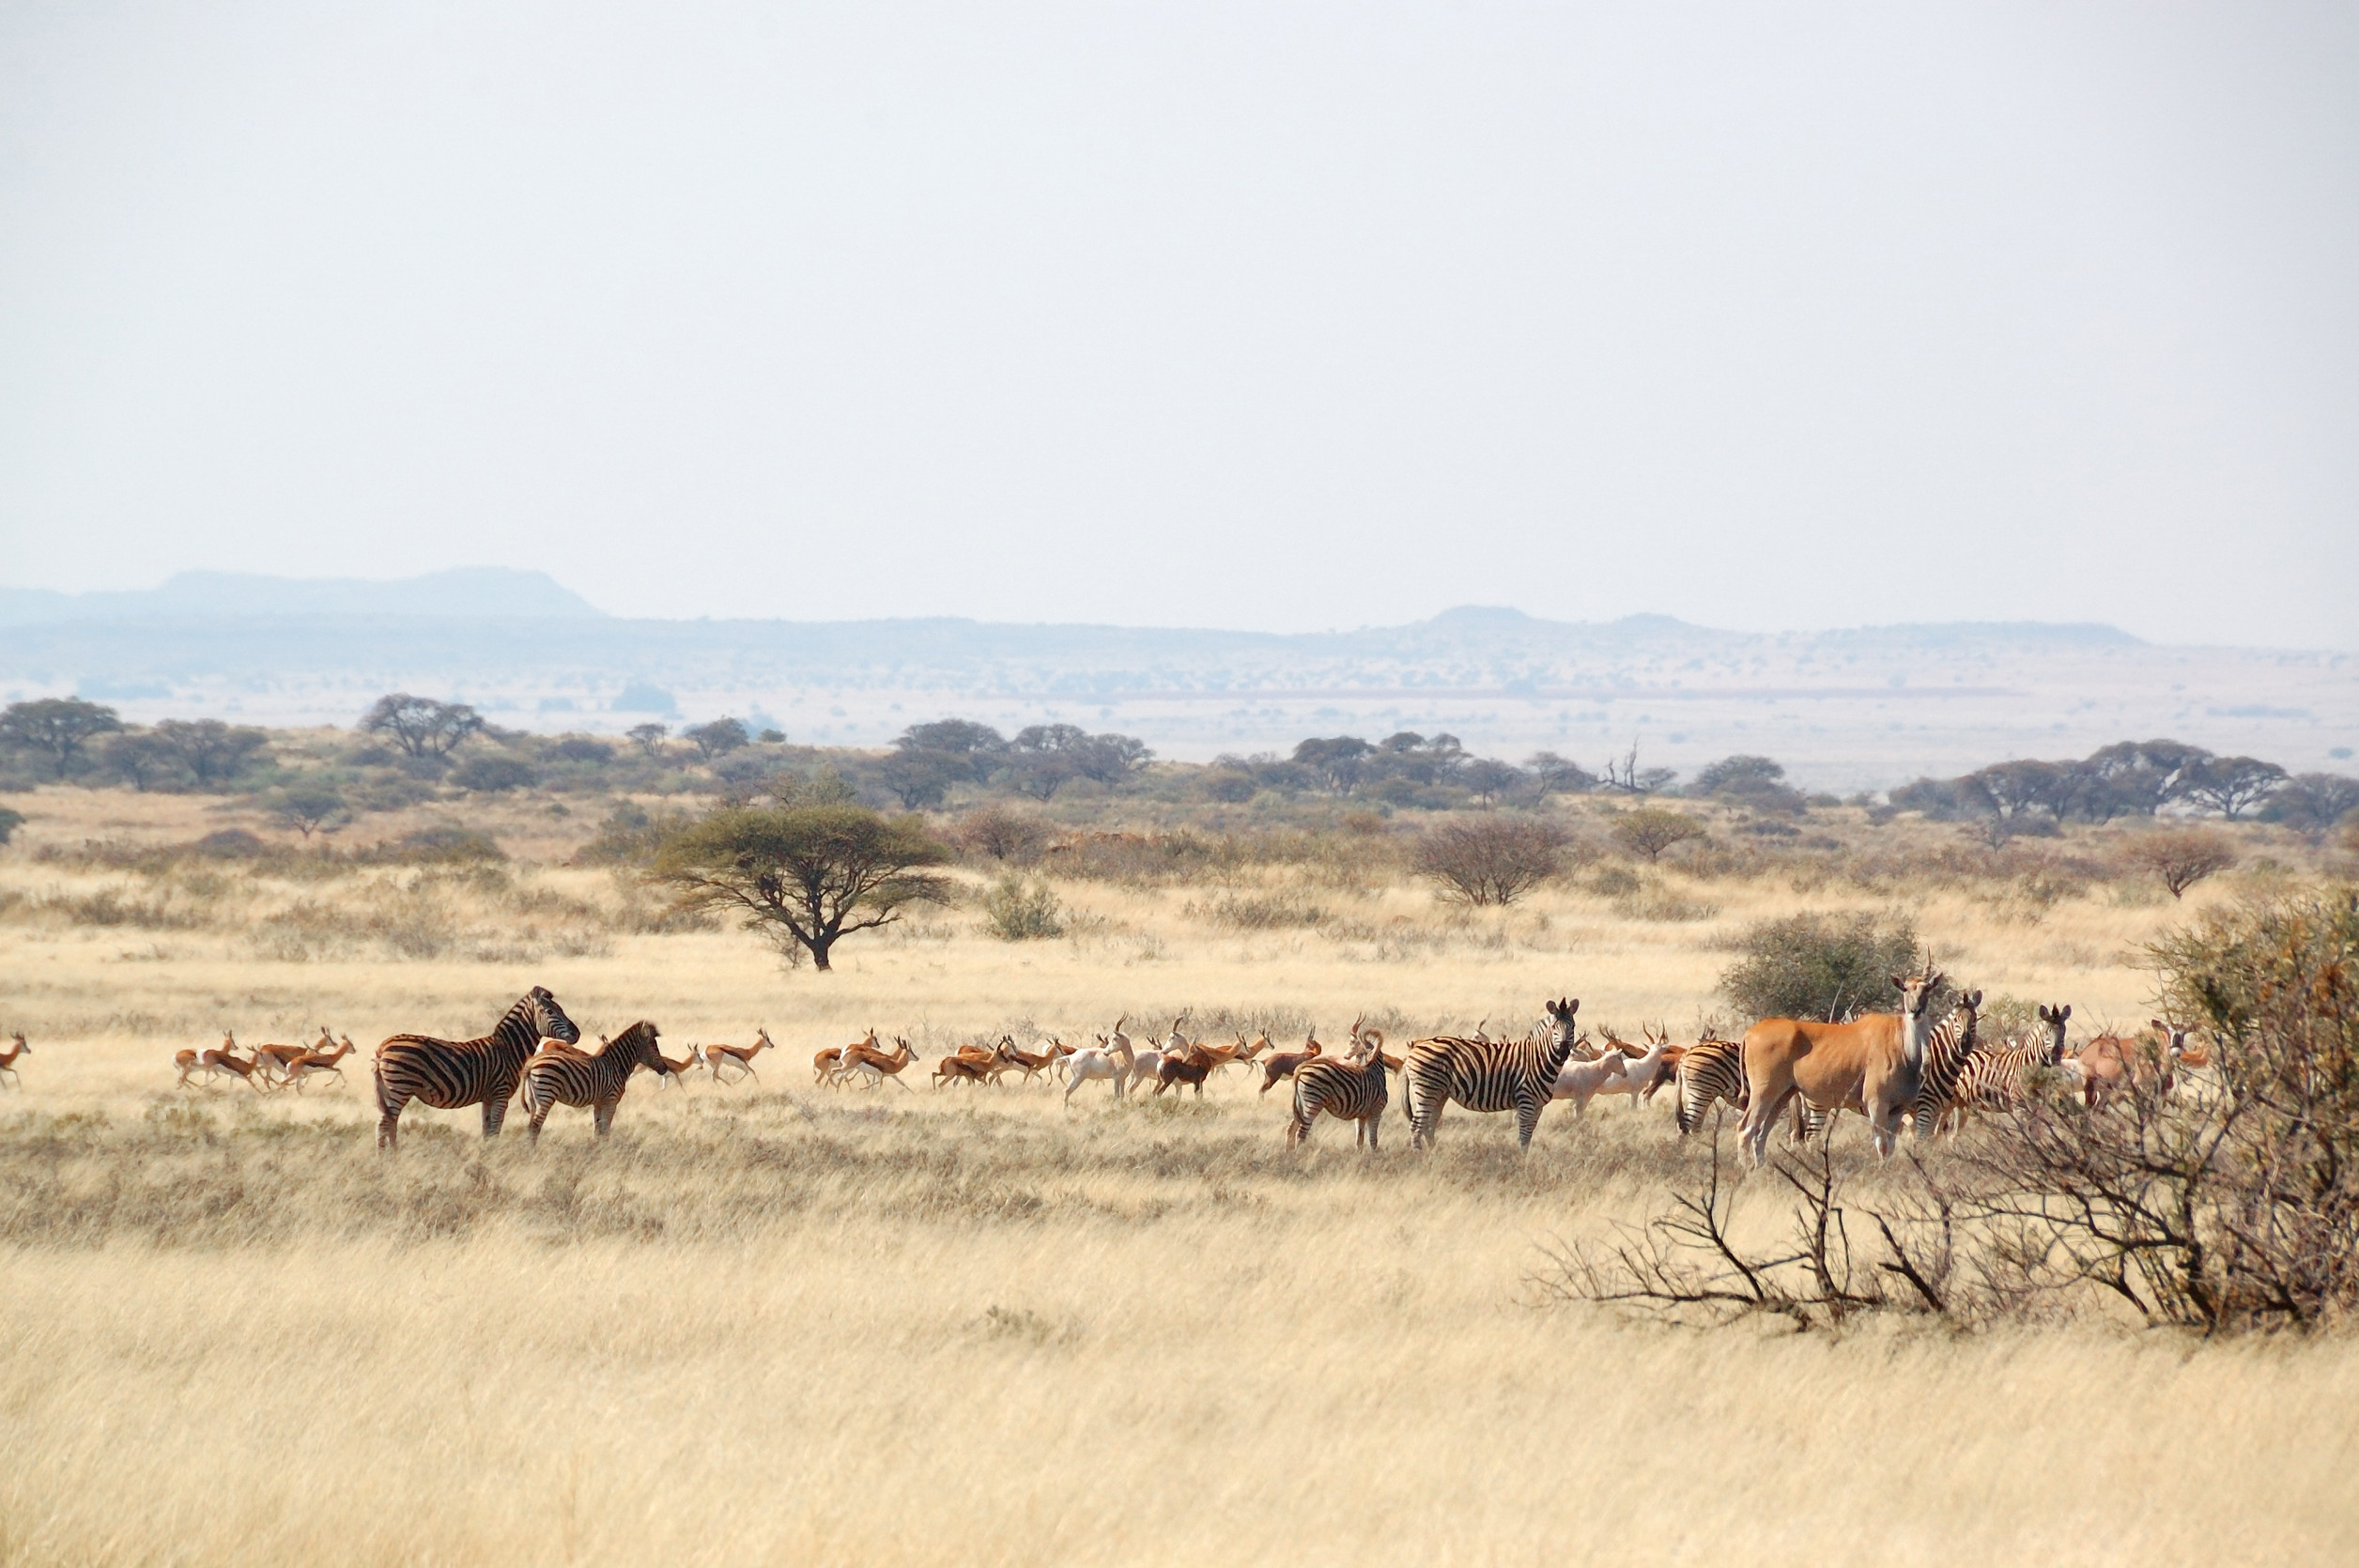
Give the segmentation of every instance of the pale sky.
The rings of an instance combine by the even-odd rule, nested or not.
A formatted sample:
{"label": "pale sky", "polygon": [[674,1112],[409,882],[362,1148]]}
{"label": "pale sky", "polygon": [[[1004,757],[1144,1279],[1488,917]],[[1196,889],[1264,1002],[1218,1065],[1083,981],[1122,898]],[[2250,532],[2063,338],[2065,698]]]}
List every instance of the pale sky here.
{"label": "pale sky", "polygon": [[1302,630],[1409,621],[1466,602],[1581,620],[1649,610],[1745,630],[1929,620],[2102,620],[2158,640],[2359,648],[2359,8],[2345,4],[1628,5],[834,5],[11,0],[0,8],[0,585],[142,588],[182,567],[385,577],[471,563],[543,568],[615,614],[841,619],[906,614]]}

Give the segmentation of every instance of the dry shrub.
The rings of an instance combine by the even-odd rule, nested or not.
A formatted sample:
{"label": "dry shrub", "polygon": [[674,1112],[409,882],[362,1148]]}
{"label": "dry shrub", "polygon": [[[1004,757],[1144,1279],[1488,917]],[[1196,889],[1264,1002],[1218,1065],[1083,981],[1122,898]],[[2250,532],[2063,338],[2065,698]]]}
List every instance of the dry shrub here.
{"label": "dry shrub", "polygon": [[1411,864],[1415,873],[1437,884],[1443,898],[1476,906],[1508,905],[1554,875],[1564,866],[1572,844],[1571,835],[1562,824],[1542,817],[1494,815],[1444,824],[1426,831],[1411,852]]}
{"label": "dry shrub", "polygon": [[1049,827],[1038,818],[995,807],[984,807],[965,814],[948,835],[954,844],[971,857],[981,857],[1008,865],[1029,866],[1037,862],[1051,838]]}
{"label": "dry shrub", "polygon": [[2178,899],[2189,887],[2236,865],[2238,855],[2234,841],[2219,829],[2193,826],[2161,829],[2139,836],[2120,851],[2121,864],[2132,872],[2156,880]]}
{"label": "dry shrub", "polygon": [[1182,915],[1234,930],[1260,930],[1318,927],[1329,923],[1332,914],[1298,886],[1256,891],[1237,890],[1203,901],[1191,901],[1182,906]]}
{"label": "dry shrub", "polygon": [[1011,874],[995,884],[982,899],[986,929],[994,937],[1010,942],[1056,938],[1064,933],[1060,904],[1056,892],[1044,883],[1028,883]]}

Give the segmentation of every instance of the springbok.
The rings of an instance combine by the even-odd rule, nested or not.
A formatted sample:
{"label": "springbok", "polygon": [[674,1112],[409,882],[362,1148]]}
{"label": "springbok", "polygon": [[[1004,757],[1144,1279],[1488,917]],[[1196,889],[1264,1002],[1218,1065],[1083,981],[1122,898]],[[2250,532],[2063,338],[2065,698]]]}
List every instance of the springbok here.
{"label": "springbok", "polygon": [[758,1027],[756,1041],[749,1046],[706,1045],[702,1047],[704,1061],[716,1083],[728,1082],[720,1077],[723,1066],[733,1066],[741,1069],[746,1077],[759,1077],[751,1065],[752,1058],[763,1050],[775,1047],[764,1027]]}
{"label": "springbok", "polygon": [[981,1084],[987,1082],[991,1065],[996,1056],[979,1061],[963,1052],[941,1058],[937,1068],[932,1076],[932,1087],[938,1091],[946,1083]]}
{"label": "springbok", "polygon": [[1323,1047],[1316,1038],[1316,1025],[1307,1032],[1304,1045],[1300,1051],[1272,1053],[1260,1061],[1265,1079],[1257,1095],[1264,1095],[1279,1082],[1290,1080],[1303,1064],[1322,1054]]}
{"label": "springbok", "polygon": [[322,1026],[320,1041],[309,1047],[300,1044],[265,1044],[254,1048],[251,1053],[266,1084],[275,1079],[283,1084],[293,1063],[308,1054],[331,1051],[335,1044],[328,1030]]}
{"label": "springbok", "polygon": [[1764,1019],[1746,1031],[1743,1052],[1750,1102],[1739,1127],[1739,1141],[1756,1168],[1765,1162],[1768,1132],[1790,1099],[1798,1094],[1819,1111],[1858,1110],[1866,1117],[1877,1155],[1889,1158],[1896,1149],[1901,1120],[1914,1101],[1923,1063],[1925,1040],[1936,1022],[1927,1013],[1942,976],[1928,964],[1922,975],[1889,977],[1902,996],[1902,1012],[1866,1015],[1843,1024],[1790,1019]]}
{"label": "springbok", "polygon": [[[304,1092],[305,1082],[313,1073],[324,1071],[334,1074],[340,1085],[345,1083],[339,1063],[357,1049],[347,1037],[333,1050],[323,1049],[306,1052],[284,1067],[282,1085],[292,1084],[301,1093]],[[323,1029],[323,1041],[328,1038],[327,1032]]]}
{"label": "springbok", "polygon": [[12,1036],[13,1043],[11,1048],[0,1053],[0,1073],[5,1073],[11,1085],[22,1088],[14,1064],[20,1057],[31,1053],[25,1033],[17,1030]]}
{"label": "springbok", "polygon": [[909,1087],[899,1075],[917,1059],[915,1050],[905,1038],[897,1037],[895,1049],[888,1053],[863,1044],[847,1048],[851,1053],[842,1071],[842,1076],[860,1075],[866,1087],[874,1088],[888,1079],[906,1091]]}
{"label": "springbok", "polygon": [[1594,1059],[1573,1059],[1565,1063],[1554,1079],[1550,1099],[1572,1101],[1577,1117],[1583,1115],[1591,1099],[1615,1085],[1627,1084],[1631,1070],[1629,1060],[1618,1050],[1610,1047]]}
{"label": "springbok", "polygon": [[815,1084],[826,1085],[840,1083],[853,1068],[855,1057],[862,1051],[880,1051],[880,1040],[871,1024],[862,1038],[843,1047],[825,1049],[815,1053],[813,1060]]}
{"label": "springbok", "polygon": [[1049,1068],[1065,1051],[1060,1042],[1047,1041],[1049,1051],[1039,1053],[1025,1052],[1015,1046],[1011,1037],[1003,1037],[996,1052],[998,1065],[992,1070],[994,1082],[1010,1071],[1019,1071],[1027,1083]]}
{"label": "springbok", "polygon": [[1670,1075],[1669,1055],[1672,1048],[1667,1029],[1658,1035],[1653,1029],[1642,1026],[1642,1034],[1648,1042],[1643,1052],[1634,1052],[1630,1046],[1609,1036],[1609,1054],[1623,1056],[1626,1068],[1621,1075],[1603,1084],[1596,1092],[1599,1095],[1627,1095],[1633,1109]]}
{"label": "springbok", "polygon": [[1072,1093],[1087,1082],[1100,1080],[1108,1082],[1116,1097],[1119,1099],[1122,1083],[1127,1075],[1127,1068],[1122,1059],[1109,1048],[1109,1037],[1101,1034],[1098,1046],[1075,1051],[1064,1062],[1067,1083],[1063,1102],[1069,1105]]}

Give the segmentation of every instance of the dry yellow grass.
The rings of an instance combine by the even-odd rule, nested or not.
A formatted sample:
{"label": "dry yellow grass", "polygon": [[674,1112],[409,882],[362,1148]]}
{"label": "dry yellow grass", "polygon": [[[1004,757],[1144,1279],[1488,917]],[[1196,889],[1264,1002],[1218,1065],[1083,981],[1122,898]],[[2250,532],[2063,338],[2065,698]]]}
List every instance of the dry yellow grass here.
{"label": "dry yellow grass", "polygon": [[[442,958],[393,962],[370,938],[289,962],[254,933],[292,901],[414,898],[410,871],[304,886],[244,878],[177,891],[191,923],[159,929],[68,925],[53,901],[153,884],[14,856],[0,884],[24,899],[0,927],[0,1026],[29,1030],[23,1090],[0,1102],[0,1247],[10,1307],[0,1372],[0,1562],[224,1562],[2057,1561],[2350,1560],[2358,1551],[2359,1349],[2345,1340],[2205,1345],[2089,1322],[1963,1340],[1878,1327],[1834,1343],[1774,1329],[1671,1333],[1544,1302],[1544,1243],[1641,1214],[1695,1160],[1657,1110],[1549,1122],[1524,1162],[1503,1118],[1448,1117],[1436,1153],[1359,1159],[1337,1123],[1302,1158],[1281,1148],[1282,1104],[1232,1077],[1204,1102],[1116,1108],[1093,1086],[1066,1113],[1047,1092],[814,1092],[808,1055],[869,1025],[937,1042],[1024,1022],[1069,1038],[1124,1010],[1316,1019],[1332,1037],[1364,1008],[1420,1024],[1526,1022],[1544,994],[1581,995],[1584,1018],[1688,1022],[1707,1006],[1729,930],[1764,914],[1853,900],[1763,884],[1671,885],[1719,908],[1708,920],[1633,924],[1590,895],[1559,889],[1509,915],[1453,919],[1414,888],[1324,889],[1345,932],[1228,933],[1201,917],[1211,889],[1060,888],[1087,928],[1076,940],[1008,946],[955,911],[911,934],[847,943],[833,976],[793,971],[738,932],[609,935],[568,957],[563,932],[624,896],[598,872],[527,869],[506,883],[437,883],[452,942]],[[634,1087],[607,1147],[562,1111],[539,1149],[473,1138],[474,1115],[410,1111],[398,1161],[373,1156],[363,1072],[344,1092],[173,1094],[169,1053],[236,1026],[241,1040],[288,1039],[328,1022],[367,1046],[397,1027],[474,1033],[536,980],[593,1033],[652,1016],[671,1050],[767,1025],[782,1046],[755,1086]],[[2143,1018],[2147,983],[2122,958],[2182,908],[2068,899],[2043,917],[1954,893],[1914,911],[1948,966],[1986,990],[2076,1003],[2076,1020]]]}

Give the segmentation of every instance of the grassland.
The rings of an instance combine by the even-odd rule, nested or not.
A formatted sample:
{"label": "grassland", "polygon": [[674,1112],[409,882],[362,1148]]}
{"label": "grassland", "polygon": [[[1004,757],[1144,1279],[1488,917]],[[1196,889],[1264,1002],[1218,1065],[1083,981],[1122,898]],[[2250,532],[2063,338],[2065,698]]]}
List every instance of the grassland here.
{"label": "grassland", "polygon": [[[1796,908],[1889,907],[1890,895],[1843,884],[1647,873],[1657,920],[1576,881],[1505,913],[1453,914],[1404,881],[1251,867],[1199,885],[1060,881],[1072,935],[1054,943],[999,944],[963,908],[841,948],[833,976],[791,969],[742,932],[666,929],[641,892],[604,871],[563,867],[122,869],[99,859],[35,858],[40,844],[186,839],[216,824],[187,798],[57,791],[0,865],[0,1022],[35,1041],[0,1109],[0,1249],[10,1330],[0,1361],[0,1562],[1526,1562],[2336,1561],[2359,1555],[2359,1348],[2343,1337],[2216,1345],[2141,1332],[2102,1315],[1963,1339],[1882,1325],[1834,1340],[1771,1328],[1669,1331],[1550,1298],[1547,1244],[1641,1215],[1700,1160],[1657,1109],[1550,1121],[1523,1161],[1502,1118],[1449,1117],[1435,1153],[1358,1156],[1334,1123],[1305,1156],[1282,1148],[1280,1104],[1231,1078],[1204,1099],[1115,1107],[1103,1091],[823,1092],[809,1084],[809,1052],[874,1026],[931,1048],[1002,1030],[1073,1037],[1118,1015],[1336,1033],[1364,1011],[1395,1030],[1528,1021],[1544,994],[1579,994],[1586,1020],[1694,1022],[1744,922]],[[365,1091],[174,1093],[174,1048],[343,1030],[365,1046],[399,1027],[473,1034],[534,981],[594,1032],[653,1017],[671,1052],[767,1027],[782,1047],[753,1085],[635,1086],[607,1147],[564,1112],[538,1148],[475,1138],[472,1115],[414,1111],[398,1161],[372,1153]],[[1990,992],[2075,1003],[2077,1022],[2144,1018],[2149,986],[2128,956],[2225,884],[2175,905],[2105,885],[2028,903],[2017,888],[1955,884],[1913,902],[1945,965]],[[1239,899],[1318,904],[1320,924],[1239,930]]]}

